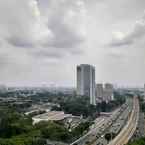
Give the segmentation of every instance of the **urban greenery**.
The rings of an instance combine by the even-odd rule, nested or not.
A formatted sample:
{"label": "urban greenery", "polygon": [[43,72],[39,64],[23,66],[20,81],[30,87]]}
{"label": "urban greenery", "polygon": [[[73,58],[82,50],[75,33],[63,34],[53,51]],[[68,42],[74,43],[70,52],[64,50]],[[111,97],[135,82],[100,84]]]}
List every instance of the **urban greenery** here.
{"label": "urban greenery", "polygon": [[119,93],[115,93],[114,98],[115,96],[115,100],[111,101],[107,103],[106,102],[98,103],[95,107],[94,105],[90,105],[89,98],[90,97],[82,96],[76,97],[76,96],[72,98],[65,99],[63,100],[64,99],[59,100],[60,107],[55,106],[51,109],[54,110],[60,111],[61,110],[65,112],[66,113],[70,113],[74,115],[80,115],[78,116],[83,115],[85,117],[89,117],[89,116],[93,118],[95,117],[96,118],[100,113],[101,112],[109,112],[113,110],[124,103],[125,101],[125,97],[120,95]]}
{"label": "urban greenery", "polygon": [[139,98],[140,102],[139,100],[140,104],[140,107],[142,112],[145,112],[145,102],[142,96],[140,96]]}
{"label": "urban greenery", "polygon": [[75,139],[79,137],[89,129],[90,123],[88,122],[81,123],[81,124],[70,132],[67,128],[65,128],[63,124],[55,122],[41,122],[35,125],[32,125],[32,120],[30,117],[26,116],[23,114],[18,113],[14,108],[10,107],[4,107],[4,106],[0,108],[0,115],[1,113],[0,120],[0,145],[45,145],[47,139],[56,141],[69,142],[74,140],[72,139]]}
{"label": "urban greenery", "polygon": [[[45,145],[47,140],[58,141],[69,143],[72,142],[87,132],[91,123],[89,122],[84,122],[79,124],[76,128],[71,130],[71,131],[66,128],[65,125],[57,122],[41,122],[35,125],[32,124],[32,120],[31,118],[33,115],[28,116],[24,115],[23,111],[10,103],[5,104],[4,102],[3,107],[1,104],[0,111],[0,145]],[[91,105],[90,106],[89,97],[84,96],[70,95],[66,95],[62,93],[54,94],[51,93],[46,91],[42,92],[39,92],[28,97],[27,96],[27,100],[31,100],[30,104],[25,107],[24,105],[24,110],[26,109],[27,111],[28,106],[32,104],[38,104],[41,102],[49,102],[56,105],[52,107],[52,110],[64,111],[65,113],[69,113],[75,115],[83,116],[83,117],[88,119],[89,117],[92,120],[97,117],[100,113],[101,112],[106,112],[111,111],[117,107],[125,102],[125,98],[120,95],[121,94],[115,93],[115,100],[108,103],[105,102],[99,103],[95,106]],[[25,96],[24,99],[22,94],[22,96],[18,93],[14,92],[7,92],[9,93],[1,94],[1,96],[5,98],[8,97],[17,96],[21,98],[21,100],[25,100]],[[21,92],[23,93],[27,94],[27,90],[26,92]]]}
{"label": "urban greenery", "polygon": [[137,140],[128,144],[129,145],[145,145],[145,138],[141,138]]}

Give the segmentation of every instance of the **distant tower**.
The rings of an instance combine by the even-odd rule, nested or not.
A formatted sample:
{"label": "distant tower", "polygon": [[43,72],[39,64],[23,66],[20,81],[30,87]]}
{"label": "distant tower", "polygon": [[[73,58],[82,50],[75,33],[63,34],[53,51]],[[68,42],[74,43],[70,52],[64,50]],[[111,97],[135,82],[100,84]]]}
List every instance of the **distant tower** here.
{"label": "distant tower", "polygon": [[104,97],[106,101],[109,101],[114,100],[114,96],[113,91],[114,89],[112,84],[107,83],[106,85],[105,83],[104,93]]}
{"label": "distant tower", "polygon": [[145,99],[145,83],[144,85],[144,101]]}
{"label": "distant tower", "polygon": [[90,97],[90,104],[95,105],[96,105],[95,87],[95,68],[92,66],[88,64],[82,64],[78,66],[77,67],[77,95],[84,95]]}
{"label": "distant tower", "polygon": [[7,86],[0,84],[0,93],[4,93],[8,90]]}
{"label": "distant tower", "polygon": [[100,100],[102,101],[103,99],[103,84],[96,84],[96,97]]}

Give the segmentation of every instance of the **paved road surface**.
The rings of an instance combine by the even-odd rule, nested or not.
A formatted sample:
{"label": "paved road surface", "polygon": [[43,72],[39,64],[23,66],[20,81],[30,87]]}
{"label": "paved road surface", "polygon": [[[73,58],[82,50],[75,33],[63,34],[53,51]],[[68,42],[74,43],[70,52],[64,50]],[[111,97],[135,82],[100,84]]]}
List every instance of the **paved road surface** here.
{"label": "paved road surface", "polygon": [[95,124],[93,129],[92,127],[89,132],[83,136],[81,137],[77,140],[70,144],[71,145],[76,145],[74,144],[81,145],[86,145],[86,142],[91,141],[91,142],[95,140],[96,140],[96,133],[100,127],[104,127],[104,125],[108,124],[108,123],[110,120],[112,118],[119,112],[120,108],[116,109],[115,111],[113,111],[111,116],[109,117],[104,117],[98,118],[95,120]]}
{"label": "paved road surface", "polygon": [[134,103],[132,112],[129,118],[129,120],[127,124],[125,126],[117,136],[118,137],[114,137],[116,138],[112,140],[108,145],[122,145],[127,144],[129,140],[130,140],[134,133],[137,127],[138,122],[139,118],[139,102],[137,97],[134,97]]}
{"label": "paved road surface", "polygon": [[73,145],[77,143],[79,145],[79,144],[82,145],[83,143],[83,141],[84,143],[86,139],[86,142],[89,137],[90,136],[96,132],[96,129],[98,129],[98,127],[103,126],[101,125],[105,122],[105,118],[103,117],[95,120],[95,124],[93,128],[91,128],[91,129],[88,133],[81,137],[79,139],[69,145]]}

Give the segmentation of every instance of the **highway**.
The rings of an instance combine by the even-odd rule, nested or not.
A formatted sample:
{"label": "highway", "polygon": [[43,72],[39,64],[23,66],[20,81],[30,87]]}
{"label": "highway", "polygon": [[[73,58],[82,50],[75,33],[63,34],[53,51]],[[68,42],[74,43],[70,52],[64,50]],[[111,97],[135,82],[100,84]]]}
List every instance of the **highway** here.
{"label": "highway", "polygon": [[79,139],[69,145],[76,145],[74,144],[80,145],[78,144],[83,145],[92,134],[94,134],[99,127],[103,125],[102,124],[105,122],[105,118],[100,118],[96,120],[95,119],[95,124],[93,128],[91,128],[91,129],[88,133],[81,137]]}
{"label": "highway", "polygon": [[[134,99],[128,98],[126,102],[126,103],[121,106],[121,107],[114,111],[110,117],[96,119],[94,127],[90,128],[90,130],[88,133],[81,137],[79,139],[69,145],[123,145],[127,143],[131,138],[136,130],[138,124],[139,116],[139,102],[137,97],[132,98]],[[113,132],[118,135],[113,139],[113,140],[108,143],[104,136],[109,132]]]}
{"label": "highway", "polygon": [[77,140],[70,144],[71,145],[88,145],[88,144],[90,145],[90,143],[95,141],[97,139],[96,136],[98,136],[98,137],[102,135],[107,128],[113,123],[113,120],[116,120],[120,114],[122,110],[123,111],[125,109],[125,105],[126,104],[122,105],[123,106],[119,108],[112,112],[112,115],[109,117],[105,117],[99,118],[95,120],[95,124],[93,128],[91,128],[89,132],[83,136],[81,137]]}
{"label": "highway", "polygon": [[115,135],[119,134],[122,129],[128,121],[128,119],[131,113],[132,113],[133,107],[133,99],[129,98],[125,101],[127,102],[123,105],[122,106],[118,114],[116,115],[115,119],[113,119],[111,120],[111,124],[105,129],[102,135],[98,138],[97,138],[90,143],[86,145],[108,145],[108,141],[105,138],[105,134],[109,133],[113,134],[117,134]]}
{"label": "highway", "polygon": [[123,145],[127,144],[129,140],[130,140],[134,133],[137,127],[138,122],[139,118],[139,102],[137,97],[134,97],[133,102],[133,109],[131,115],[130,115],[127,123],[121,131],[108,145]]}

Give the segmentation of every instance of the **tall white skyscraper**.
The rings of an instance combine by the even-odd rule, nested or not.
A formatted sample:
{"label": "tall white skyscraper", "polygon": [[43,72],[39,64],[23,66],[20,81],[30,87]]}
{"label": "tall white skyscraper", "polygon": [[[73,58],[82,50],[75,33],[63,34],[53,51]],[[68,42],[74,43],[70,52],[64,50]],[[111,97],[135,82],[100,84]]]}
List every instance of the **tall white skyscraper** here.
{"label": "tall white skyscraper", "polygon": [[77,94],[80,95],[84,95],[90,97],[90,104],[95,105],[96,105],[95,87],[95,68],[93,66],[86,64],[82,64],[78,66],[77,67]]}

